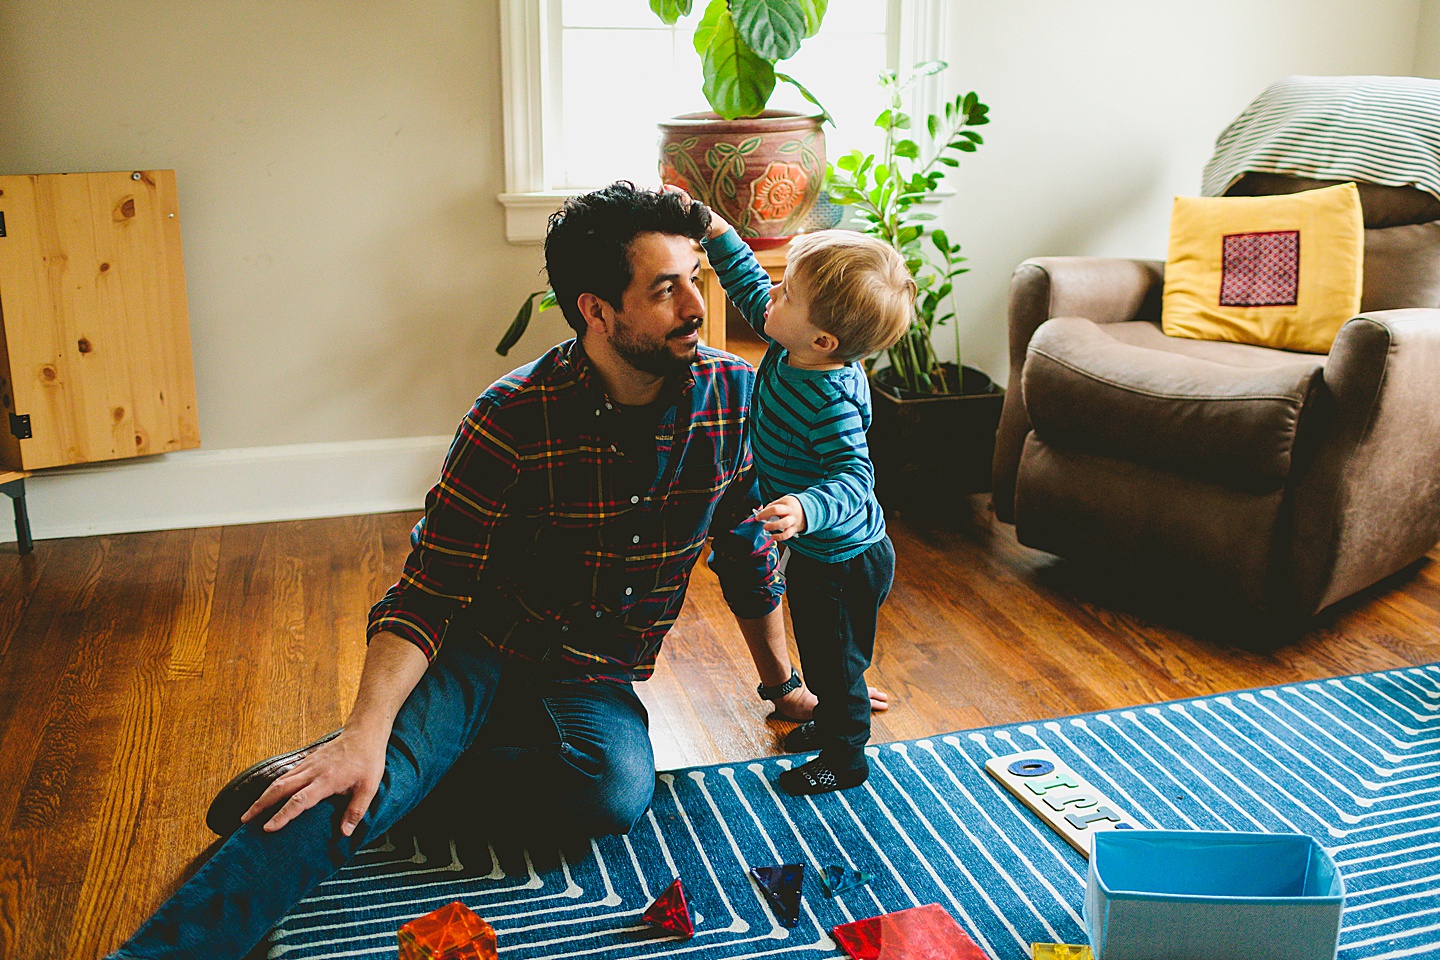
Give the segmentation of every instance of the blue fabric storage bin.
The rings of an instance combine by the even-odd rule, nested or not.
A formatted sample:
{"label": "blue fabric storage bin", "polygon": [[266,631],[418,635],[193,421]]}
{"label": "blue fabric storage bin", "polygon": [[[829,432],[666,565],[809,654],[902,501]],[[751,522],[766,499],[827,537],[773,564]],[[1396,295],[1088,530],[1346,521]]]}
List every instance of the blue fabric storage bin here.
{"label": "blue fabric storage bin", "polygon": [[1094,836],[1084,908],[1086,926],[1096,960],[1335,960],[1345,887],[1333,861],[1314,839],[1304,835],[1195,831],[1105,831]]}

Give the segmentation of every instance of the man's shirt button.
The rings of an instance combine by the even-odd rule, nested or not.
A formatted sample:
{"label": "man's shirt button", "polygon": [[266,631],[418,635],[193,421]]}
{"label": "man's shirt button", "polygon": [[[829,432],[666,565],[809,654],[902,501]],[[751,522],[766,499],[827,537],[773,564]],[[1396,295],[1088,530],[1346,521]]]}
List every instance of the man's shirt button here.
{"label": "man's shirt button", "polygon": [[638,503],[640,499],[638,495],[630,497],[630,502],[633,504]]}
{"label": "man's shirt button", "polygon": [[632,543],[638,544],[641,539],[639,535],[632,536]]}

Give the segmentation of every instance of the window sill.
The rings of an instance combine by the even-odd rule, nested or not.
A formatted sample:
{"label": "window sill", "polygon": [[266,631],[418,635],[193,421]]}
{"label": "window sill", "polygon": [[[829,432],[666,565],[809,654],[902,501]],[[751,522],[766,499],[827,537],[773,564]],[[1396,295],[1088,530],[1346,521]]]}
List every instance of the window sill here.
{"label": "window sill", "polygon": [[498,199],[505,209],[506,239],[513,244],[538,244],[544,241],[549,216],[560,209],[566,199],[582,191],[566,190],[555,190],[518,193],[503,193],[498,195]]}

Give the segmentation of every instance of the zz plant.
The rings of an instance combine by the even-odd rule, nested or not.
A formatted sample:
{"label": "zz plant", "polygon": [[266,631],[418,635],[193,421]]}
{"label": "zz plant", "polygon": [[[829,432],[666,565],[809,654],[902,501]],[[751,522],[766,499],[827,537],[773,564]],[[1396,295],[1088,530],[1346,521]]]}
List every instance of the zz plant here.
{"label": "zz plant", "polygon": [[852,206],[865,225],[863,231],[883,239],[901,253],[918,287],[915,315],[909,330],[888,353],[891,384],[914,393],[951,393],[931,339],[936,327],[950,321],[955,330],[957,380],[953,390],[960,391],[960,340],[954,305],[954,278],[967,271],[958,243],[952,243],[944,230],[929,228],[936,215],[919,208],[935,198],[948,169],[958,167],[960,154],[974,152],[984,140],[973,128],[989,123],[988,108],[972,91],[945,103],[942,116],[932,114],[924,118],[930,153],[909,135],[913,119],[902,110],[903,94],[918,78],[940,72],[948,66],[943,60],[920,64],[902,81],[894,71],[882,72],[880,82],[890,95],[890,105],[874,121],[885,133],[880,154],[851,151],[827,167],[827,188],[834,201]]}

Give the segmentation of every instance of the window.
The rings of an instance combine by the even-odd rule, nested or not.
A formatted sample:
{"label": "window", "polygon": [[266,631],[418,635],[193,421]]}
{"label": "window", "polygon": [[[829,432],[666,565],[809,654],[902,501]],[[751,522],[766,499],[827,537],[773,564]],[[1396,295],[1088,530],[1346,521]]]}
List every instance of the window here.
{"label": "window", "polygon": [[[503,0],[507,191],[500,198],[507,208],[507,236],[516,243],[542,240],[546,218],[568,194],[627,177],[643,185],[656,182],[657,121],[680,113],[709,109],[701,93],[700,63],[691,43],[699,9],[672,28],[659,21],[644,0]],[[881,69],[901,67],[941,55],[944,0],[830,0],[823,28],[780,68],[801,80],[833,113],[838,125],[826,128],[828,156],[879,146],[879,134],[872,121],[885,105],[875,78]],[[775,109],[812,110],[791,85],[779,83],[769,105]]]}

